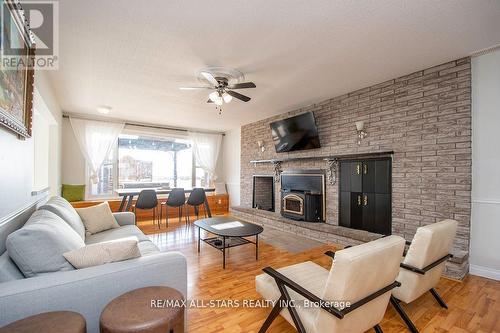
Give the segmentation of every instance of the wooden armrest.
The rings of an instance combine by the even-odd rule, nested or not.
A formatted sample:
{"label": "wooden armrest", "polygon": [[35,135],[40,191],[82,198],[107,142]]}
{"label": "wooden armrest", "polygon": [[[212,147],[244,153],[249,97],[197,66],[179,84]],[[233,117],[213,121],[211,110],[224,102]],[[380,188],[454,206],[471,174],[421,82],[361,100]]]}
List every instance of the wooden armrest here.
{"label": "wooden armrest", "polygon": [[[324,253],[324,254],[331,257],[333,260],[335,256],[335,252],[333,251],[332,251],[329,250]],[[348,245],[343,248],[344,249],[346,249],[352,247],[352,245]]]}
{"label": "wooden armrest", "polygon": [[326,251],[324,254],[332,258],[333,260],[335,256],[335,252],[328,250],[330,251]]}
{"label": "wooden armrest", "polygon": [[397,287],[401,286],[401,282],[395,281],[394,282],[379,290],[358,301],[350,306],[345,308],[340,311],[345,315],[351,312],[365,304],[376,298]]}
{"label": "wooden armrest", "polygon": [[453,256],[452,254],[448,254],[443,257],[439,259],[425,267],[421,269],[407,264],[402,263],[401,262],[400,267],[413,272],[421,275],[425,275],[425,273]]}

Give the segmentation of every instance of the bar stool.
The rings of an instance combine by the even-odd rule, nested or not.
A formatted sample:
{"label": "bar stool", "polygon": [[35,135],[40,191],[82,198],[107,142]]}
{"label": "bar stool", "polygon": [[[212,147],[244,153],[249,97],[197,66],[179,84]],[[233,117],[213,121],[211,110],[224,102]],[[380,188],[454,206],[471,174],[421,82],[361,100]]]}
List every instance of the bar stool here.
{"label": "bar stool", "polygon": [[[158,201],[157,197],[156,192],[155,190],[142,190],[139,194],[138,198],[133,208],[135,214],[137,209],[148,210],[153,210],[153,224],[156,222],[157,218],[157,211]],[[160,228],[160,224],[161,222],[159,219],[158,221],[158,225]]]}
{"label": "bar stool", "polygon": [[[182,208],[184,205],[186,200],[185,196],[185,192],[183,188],[174,188],[170,193],[166,201],[161,203],[160,210],[160,221],[162,218],[163,208],[165,205],[166,209],[166,225],[168,228],[168,207],[178,207],[179,220],[179,224],[181,222],[182,214]],[[186,222],[187,224],[187,219]]]}
{"label": "bar stool", "polygon": [[[205,203],[206,199],[206,195],[204,189],[202,188],[194,188],[190,194],[187,200],[187,208],[186,206],[188,222],[190,221],[189,210],[189,206],[192,206],[196,215],[196,219],[199,219],[199,206]],[[205,219],[207,216],[206,209],[205,211],[204,209]]]}

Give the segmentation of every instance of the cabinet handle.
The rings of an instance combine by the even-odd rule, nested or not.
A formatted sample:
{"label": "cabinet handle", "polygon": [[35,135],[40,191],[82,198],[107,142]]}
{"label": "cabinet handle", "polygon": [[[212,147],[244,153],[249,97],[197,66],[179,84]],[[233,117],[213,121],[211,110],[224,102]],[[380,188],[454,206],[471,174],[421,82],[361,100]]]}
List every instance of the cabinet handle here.
{"label": "cabinet handle", "polygon": [[362,165],[358,164],[356,166],[356,171],[358,175],[361,174],[361,166]]}
{"label": "cabinet handle", "polygon": [[358,198],[358,206],[361,206],[361,197],[359,194],[357,198]]}
{"label": "cabinet handle", "polygon": [[368,170],[367,168],[367,164],[362,165],[364,166],[364,174],[367,174]]}
{"label": "cabinet handle", "polygon": [[368,198],[367,195],[364,195],[363,202],[364,200],[364,206],[367,206],[368,202]]}

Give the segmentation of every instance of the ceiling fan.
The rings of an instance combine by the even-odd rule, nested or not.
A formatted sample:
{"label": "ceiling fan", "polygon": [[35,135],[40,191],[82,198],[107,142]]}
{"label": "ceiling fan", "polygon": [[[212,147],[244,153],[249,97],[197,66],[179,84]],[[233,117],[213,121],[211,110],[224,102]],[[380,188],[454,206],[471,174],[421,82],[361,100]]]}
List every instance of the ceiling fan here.
{"label": "ceiling fan", "polygon": [[225,103],[230,103],[233,97],[247,103],[251,98],[232,90],[239,89],[256,88],[256,86],[253,82],[249,82],[237,83],[229,85],[228,82],[228,78],[219,76],[215,77],[211,73],[204,71],[199,73],[213,86],[211,87],[204,86],[202,87],[180,87],[181,90],[198,90],[202,89],[215,90],[209,94],[207,103],[215,103],[219,108]]}

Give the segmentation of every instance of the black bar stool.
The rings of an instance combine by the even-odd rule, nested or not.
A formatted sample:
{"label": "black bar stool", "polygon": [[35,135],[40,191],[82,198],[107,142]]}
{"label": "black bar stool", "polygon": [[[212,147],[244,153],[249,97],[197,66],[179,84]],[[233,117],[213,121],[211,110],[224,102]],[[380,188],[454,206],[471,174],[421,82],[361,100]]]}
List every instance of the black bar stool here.
{"label": "black bar stool", "polygon": [[[204,189],[202,188],[194,188],[190,194],[188,199],[187,202],[187,213],[188,223],[190,219],[189,214],[189,206],[192,206],[196,215],[196,218],[199,219],[199,206],[204,204],[206,199],[206,195]],[[206,209],[205,211],[204,209],[205,219],[207,216]]]}
{"label": "black bar stool", "polygon": [[[161,203],[160,210],[160,220],[162,219],[163,207],[164,205],[166,208],[166,225],[168,228],[168,207],[178,207],[179,221],[180,224],[183,213],[182,215],[182,208],[184,205],[186,200],[185,196],[185,192],[183,188],[174,188],[170,193],[166,201]],[[187,219],[186,222],[187,224]]]}
{"label": "black bar stool", "polygon": [[[137,209],[149,210],[153,210],[153,224],[157,223],[156,222],[157,216],[158,198],[157,200],[156,190],[142,190],[139,194],[138,198],[134,206],[133,207],[134,214],[135,214]],[[158,225],[160,228],[160,221],[158,221]]]}

